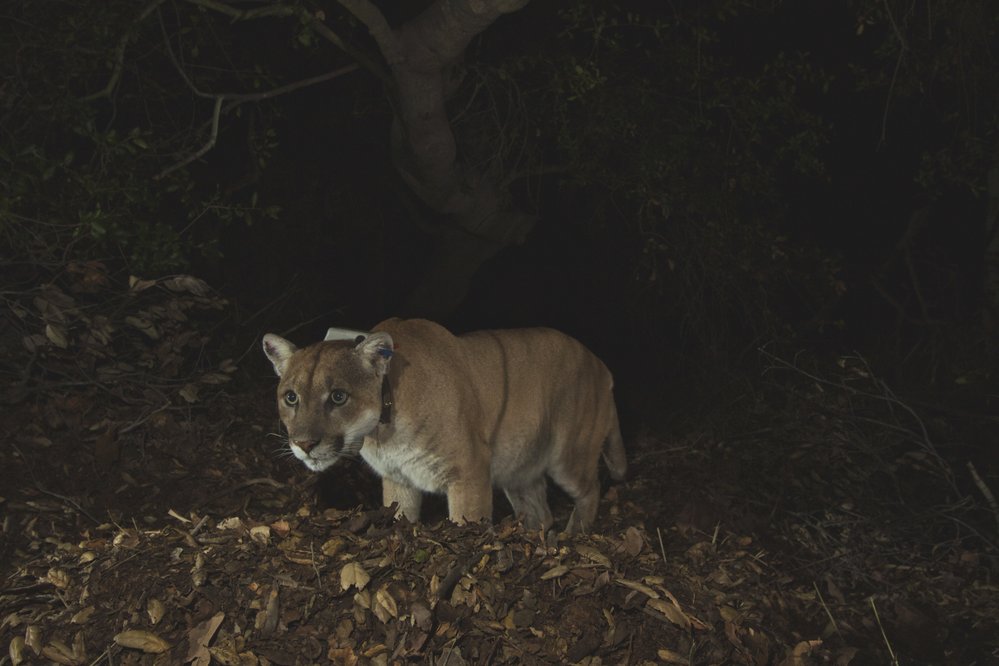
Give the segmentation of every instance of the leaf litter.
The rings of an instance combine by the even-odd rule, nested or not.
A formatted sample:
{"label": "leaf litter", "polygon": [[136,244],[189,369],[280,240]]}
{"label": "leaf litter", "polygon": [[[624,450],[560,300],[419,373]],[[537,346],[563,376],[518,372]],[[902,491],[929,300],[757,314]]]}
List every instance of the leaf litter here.
{"label": "leaf litter", "polygon": [[[606,489],[594,533],[575,537],[526,531],[499,508],[495,525],[454,526],[432,511],[420,525],[398,520],[378,504],[378,481],[359,463],[317,477],[275,452],[272,386],[262,362],[250,376],[228,355],[206,353],[227,306],[206,284],[188,276],[118,284],[95,266],[74,273],[79,287],[47,285],[12,303],[7,316],[18,333],[9,357],[29,370],[6,389],[3,427],[11,445],[0,448],[0,507],[2,511],[0,634],[10,664],[397,664],[666,663],[670,664],[969,663],[999,655],[995,539],[986,502],[976,501],[973,484],[945,462],[926,425],[857,360],[806,370],[769,358],[786,376],[750,398],[741,412],[672,419],[669,429],[630,438],[631,479]],[[564,499],[554,507],[563,522],[570,508]],[[997,477],[983,469],[981,486]]]}

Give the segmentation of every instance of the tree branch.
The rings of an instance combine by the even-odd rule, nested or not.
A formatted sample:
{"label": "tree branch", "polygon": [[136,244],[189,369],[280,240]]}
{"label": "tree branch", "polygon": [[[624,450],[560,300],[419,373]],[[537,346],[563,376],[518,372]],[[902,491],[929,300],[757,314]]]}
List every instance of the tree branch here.
{"label": "tree branch", "polygon": [[166,0],[154,0],[146,5],[119,40],[115,53],[114,65],[111,76],[103,89],[95,93],[79,98],[83,102],[88,102],[96,100],[102,97],[110,97],[120,80],[124,65],[124,56],[128,42],[134,35],[139,25]]}
{"label": "tree branch", "polygon": [[404,56],[401,46],[394,32],[381,12],[370,0],[338,0],[338,2],[366,26],[374,39],[387,63],[392,67],[402,63]]}
{"label": "tree branch", "polygon": [[382,81],[388,82],[391,78],[382,66],[363,52],[350,46],[334,31],[324,23],[325,14],[320,11],[313,13],[304,7],[278,4],[242,10],[218,0],[185,0],[190,4],[203,7],[230,17],[234,21],[252,20],[260,18],[277,17],[297,17],[314,32],[335,46]]}
{"label": "tree branch", "polygon": [[193,162],[211,150],[217,141],[220,113],[224,97],[219,95],[215,101],[212,119],[211,130],[209,138],[199,150],[171,166],[166,168],[154,177],[154,180],[159,180],[171,173]]}
{"label": "tree branch", "polygon": [[[192,89],[196,95],[215,99],[215,105],[210,123],[211,129],[209,140],[196,152],[177,163],[168,167],[153,177],[158,180],[201,157],[214,147],[217,137],[220,116],[240,104],[251,101],[258,101],[288,93],[298,89],[323,82],[357,70],[360,66],[352,63],[336,70],[288,84],[261,93],[245,94],[218,94],[214,95],[200,92],[191,84]],[[222,103],[226,100],[230,100],[223,107]]]}

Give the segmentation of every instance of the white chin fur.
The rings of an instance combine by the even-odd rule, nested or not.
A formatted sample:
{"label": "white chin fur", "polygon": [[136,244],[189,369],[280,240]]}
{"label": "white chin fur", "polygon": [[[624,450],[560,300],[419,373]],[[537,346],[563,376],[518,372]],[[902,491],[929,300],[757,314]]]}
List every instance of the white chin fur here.
{"label": "white chin fur", "polygon": [[370,410],[350,428],[343,435],[344,445],[342,450],[338,452],[334,450],[331,443],[336,438],[326,438],[308,453],[293,443],[289,445],[296,458],[303,462],[311,471],[320,472],[332,466],[342,458],[356,457],[363,445],[364,437],[371,433],[378,426],[380,415],[377,410]]}
{"label": "white chin fur", "polygon": [[348,439],[340,452],[335,452],[330,445],[322,443],[313,449],[312,453],[306,453],[296,445],[292,444],[291,449],[294,455],[313,472],[320,472],[329,468],[343,458],[356,457],[363,443],[363,435],[355,440]]}
{"label": "white chin fur", "polygon": [[292,444],[291,449],[296,458],[305,464],[306,467],[315,472],[320,472],[332,466],[338,460],[340,456],[336,454],[328,455],[323,455],[327,447],[321,444],[315,449],[313,454],[305,453],[301,448],[296,445]]}

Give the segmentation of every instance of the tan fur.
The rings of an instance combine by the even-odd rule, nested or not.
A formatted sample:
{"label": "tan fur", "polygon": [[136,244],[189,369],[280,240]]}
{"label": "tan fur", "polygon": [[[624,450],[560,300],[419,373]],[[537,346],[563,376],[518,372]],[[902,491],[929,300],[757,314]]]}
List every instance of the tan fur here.
{"label": "tan fur", "polygon": [[[321,342],[300,350],[278,336],[266,335],[263,347],[279,376],[278,405],[294,454],[313,470],[325,469],[343,457],[360,454],[382,478],[385,506],[397,501],[401,515],[417,520],[423,492],[446,493],[450,518],[457,522],[492,518],[492,485],[503,489],[518,515],[530,526],[548,528],[553,521],[546,497],[546,474],[573,498],[576,505],[566,530],[585,531],[595,518],[599,498],[598,461],[602,452],[614,479],[620,480],[626,473],[626,461],[612,391],[612,376],[602,362],[579,342],[551,328],[485,331],[457,337],[430,321],[390,319],[378,325],[362,342],[346,341]],[[378,423],[382,408],[382,377],[387,373],[392,396],[391,423]],[[290,406],[284,396],[294,390],[298,402]]]}

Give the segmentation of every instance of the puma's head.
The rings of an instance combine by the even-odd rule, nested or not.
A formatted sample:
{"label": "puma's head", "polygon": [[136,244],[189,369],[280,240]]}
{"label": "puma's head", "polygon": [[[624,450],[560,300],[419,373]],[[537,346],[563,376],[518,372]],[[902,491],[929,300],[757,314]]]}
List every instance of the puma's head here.
{"label": "puma's head", "polygon": [[299,350],[290,342],[274,334],[266,334],[263,339],[263,349],[280,378],[277,395],[280,416],[287,429],[291,452],[313,471],[322,471],[344,457],[355,457],[363,444],[363,438],[378,426],[382,408],[382,382],[387,371],[393,348],[392,338],[385,332],[360,335],[357,341],[324,341]]}

